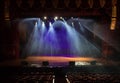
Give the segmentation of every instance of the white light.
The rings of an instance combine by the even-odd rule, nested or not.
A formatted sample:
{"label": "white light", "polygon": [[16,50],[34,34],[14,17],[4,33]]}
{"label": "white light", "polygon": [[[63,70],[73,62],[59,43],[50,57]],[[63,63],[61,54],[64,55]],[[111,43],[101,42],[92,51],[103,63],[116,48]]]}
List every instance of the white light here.
{"label": "white light", "polygon": [[45,21],[47,18],[45,15],[44,17]]}
{"label": "white light", "polygon": [[59,17],[55,16],[54,20],[57,20],[58,18]]}
{"label": "white light", "polygon": [[37,22],[35,22],[35,25],[37,25]]}
{"label": "white light", "polygon": [[63,19],[61,16],[60,19]]}
{"label": "white light", "polygon": [[72,24],[73,25],[74,25],[73,21]]}
{"label": "white light", "polygon": [[89,62],[83,62],[77,61],[76,63],[75,61],[75,66],[87,65],[91,65],[90,64]]}
{"label": "white light", "polygon": [[70,18],[73,19],[73,17]]}
{"label": "white light", "polygon": [[38,24],[36,23],[38,22],[35,22],[35,26],[36,28]]}
{"label": "white light", "polygon": [[42,21],[42,27],[46,26],[45,25],[44,21],[43,23]]}
{"label": "white light", "polygon": [[74,27],[74,23],[72,21],[72,27]]}
{"label": "white light", "polygon": [[49,26],[52,26],[52,24],[53,23],[49,22]]}

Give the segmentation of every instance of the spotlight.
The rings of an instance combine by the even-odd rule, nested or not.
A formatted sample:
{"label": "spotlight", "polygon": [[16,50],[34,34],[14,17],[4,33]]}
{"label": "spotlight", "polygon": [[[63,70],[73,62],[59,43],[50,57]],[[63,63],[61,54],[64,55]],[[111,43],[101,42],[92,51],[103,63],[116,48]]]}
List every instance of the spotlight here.
{"label": "spotlight", "polygon": [[43,23],[42,21],[42,27],[46,26],[45,25],[44,21]]}
{"label": "spotlight", "polygon": [[74,27],[74,23],[72,21],[72,27]]}
{"label": "spotlight", "polygon": [[34,26],[35,30],[39,29],[38,28],[38,25],[36,21]]}
{"label": "spotlight", "polygon": [[60,17],[60,19],[63,19],[63,17]]}
{"label": "spotlight", "polygon": [[52,26],[52,24],[53,23],[49,22],[49,26]]}
{"label": "spotlight", "polygon": [[74,25],[73,21],[72,24],[73,25]]}
{"label": "spotlight", "polygon": [[35,22],[35,26],[36,25],[39,23]]}
{"label": "spotlight", "polygon": [[70,18],[73,19],[73,17]]}
{"label": "spotlight", "polygon": [[57,20],[59,18],[56,16],[55,15],[54,20]]}
{"label": "spotlight", "polygon": [[44,20],[48,19],[46,18],[48,17],[44,16]]}

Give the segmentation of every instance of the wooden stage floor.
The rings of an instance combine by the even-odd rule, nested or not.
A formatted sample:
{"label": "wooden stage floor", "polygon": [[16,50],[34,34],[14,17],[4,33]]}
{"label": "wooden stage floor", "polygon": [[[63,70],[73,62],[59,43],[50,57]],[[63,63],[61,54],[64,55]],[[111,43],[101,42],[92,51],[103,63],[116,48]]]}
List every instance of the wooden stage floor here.
{"label": "wooden stage floor", "polygon": [[36,62],[43,61],[56,62],[63,62],[76,61],[90,61],[97,60],[95,58],[81,57],[68,57],[54,56],[30,56],[26,58],[27,61],[31,61]]}

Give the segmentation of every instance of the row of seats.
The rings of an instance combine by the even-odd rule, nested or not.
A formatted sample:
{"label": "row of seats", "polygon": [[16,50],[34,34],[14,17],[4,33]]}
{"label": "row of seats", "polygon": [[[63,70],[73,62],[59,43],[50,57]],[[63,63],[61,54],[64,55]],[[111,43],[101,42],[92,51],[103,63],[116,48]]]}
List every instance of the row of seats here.
{"label": "row of seats", "polygon": [[[117,82],[119,83],[120,81],[120,74],[119,67],[117,66],[98,66],[92,65],[90,66],[83,66],[77,67],[73,66],[67,67],[57,67],[53,68],[47,67],[42,67],[38,68],[34,67],[10,67],[0,68],[0,83],[9,83],[11,80],[11,83],[52,83],[54,79],[56,81],[55,83],[64,83],[64,82],[69,80],[71,82],[70,83],[91,82]],[[64,80],[67,79],[68,79],[68,80]],[[59,81],[60,79],[60,82]]]}
{"label": "row of seats", "polygon": [[8,82],[15,83],[53,83],[54,76],[53,72],[34,72],[36,71],[32,72],[33,71],[29,72],[24,72],[26,71],[22,72],[17,72],[12,75],[8,76],[3,76],[2,79],[0,78],[1,83],[10,83]]}
{"label": "row of seats", "polygon": [[120,82],[120,75],[119,74],[115,74],[101,73],[82,73],[78,72],[80,73],[70,72],[66,74],[68,75],[67,76],[70,82],[70,83],[74,83],[87,82]]}
{"label": "row of seats", "polygon": [[53,75],[22,75],[20,76],[16,76],[16,82],[27,82],[32,81],[32,83],[35,82],[33,83],[40,82],[47,82],[52,83],[53,79]]}

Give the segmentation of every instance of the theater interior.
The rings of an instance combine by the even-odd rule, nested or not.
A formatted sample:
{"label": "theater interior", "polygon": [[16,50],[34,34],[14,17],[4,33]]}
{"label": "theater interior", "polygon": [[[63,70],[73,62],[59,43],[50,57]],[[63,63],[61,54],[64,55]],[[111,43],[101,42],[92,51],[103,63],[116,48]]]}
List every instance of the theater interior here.
{"label": "theater interior", "polygon": [[89,83],[93,82],[98,83],[120,83],[120,36],[120,0],[0,0],[0,26],[1,24],[0,31],[0,83]]}

